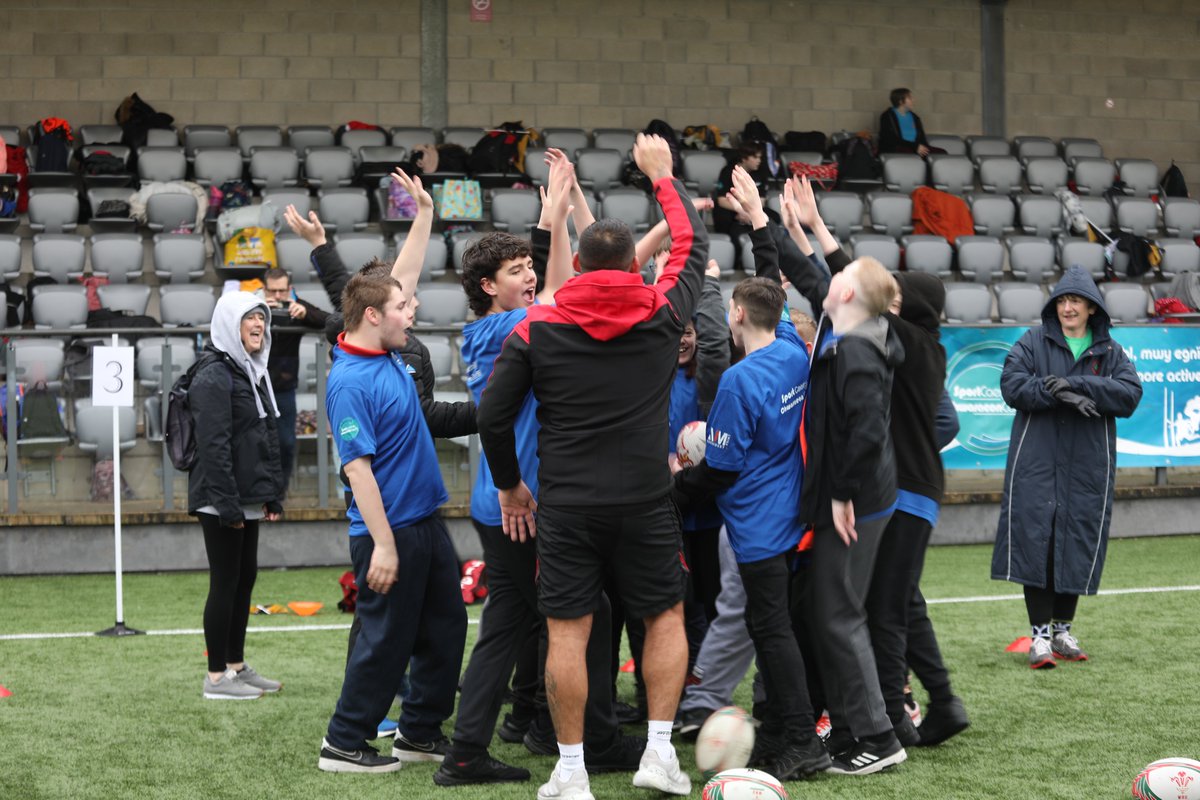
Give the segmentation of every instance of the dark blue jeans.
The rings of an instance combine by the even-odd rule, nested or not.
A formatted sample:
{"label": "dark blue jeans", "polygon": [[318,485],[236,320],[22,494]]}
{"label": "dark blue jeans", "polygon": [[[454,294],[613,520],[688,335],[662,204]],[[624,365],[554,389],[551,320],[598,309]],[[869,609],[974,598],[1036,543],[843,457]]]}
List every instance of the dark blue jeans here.
{"label": "dark blue jeans", "polygon": [[350,552],[359,589],[356,613],[362,624],[347,666],[341,694],[328,728],[327,741],[335,747],[351,750],[363,748],[376,734],[397,693],[411,658],[411,689],[400,716],[398,731],[413,741],[430,741],[442,735],[441,724],[452,714],[464,650],[467,619],[459,585],[458,561],[443,520],[435,515],[393,532],[399,558],[398,581],[385,596],[371,590],[366,579],[374,544],[370,535],[350,538]]}

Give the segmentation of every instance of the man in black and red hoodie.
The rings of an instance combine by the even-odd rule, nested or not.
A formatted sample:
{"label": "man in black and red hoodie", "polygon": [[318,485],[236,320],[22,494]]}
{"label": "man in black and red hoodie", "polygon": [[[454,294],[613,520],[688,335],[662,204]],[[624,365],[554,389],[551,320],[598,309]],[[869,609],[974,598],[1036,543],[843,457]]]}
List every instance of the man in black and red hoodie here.
{"label": "man in black and red hoodie", "polygon": [[[696,308],[708,255],[707,232],[680,182],[673,179],[669,146],[660,137],[639,135],[633,154],[638,166],[650,179],[669,226],[673,244],[667,266],[656,286],[642,284],[630,229],[618,220],[599,220],[581,234],[576,263],[582,274],[568,281],[555,295],[555,305],[534,306],[507,339],[479,405],[479,434],[498,489],[504,532],[521,541],[534,534],[533,510],[538,510],[539,606],[547,618],[549,637],[545,686],[559,744],[560,761],[538,797],[590,796],[582,751],[584,706],[587,693],[585,647],[606,573],[612,574],[629,614],[645,619],[644,673],[649,703],[648,743],[633,785],[683,795],[690,793],[690,781],[680,767],[669,738],[686,670],[687,652],[682,607],[686,578],[678,514],[670,498],[671,478],[663,453],[668,452],[668,407],[682,330]],[[522,478],[516,456],[513,423],[531,388],[539,404],[539,498],[533,499]]]}

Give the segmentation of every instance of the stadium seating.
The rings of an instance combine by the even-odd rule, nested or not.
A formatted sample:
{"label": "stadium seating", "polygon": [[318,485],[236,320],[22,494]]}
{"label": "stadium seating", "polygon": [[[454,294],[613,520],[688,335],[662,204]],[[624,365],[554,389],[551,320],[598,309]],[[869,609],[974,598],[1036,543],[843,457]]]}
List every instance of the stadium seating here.
{"label": "stadium seating", "polygon": [[985,324],[991,321],[992,294],[986,286],[975,283],[951,283],[946,285],[946,293],[944,311],[947,323],[976,324]]}
{"label": "stadium seating", "polygon": [[867,197],[868,210],[872,231],[897,238],[912,231],[912,203],[911,196],[893,192],[868,192]]}
{"label": "stadium seating", "polygon": [[111,283],[121,284],[139,279],[143,273],[144,250],[142,237],[138,234],[124,233],[102,233],[91,236],[91,270],[94,275],[107,277]]}
{"label": "stadium seating", "polygon": [[978,283],[987,284],[999,280],[1002,276],[1005,254],[1004,247],[999,238],[992,236],[976,236],[959,236],[955,243],[958,268],[964,279]]}

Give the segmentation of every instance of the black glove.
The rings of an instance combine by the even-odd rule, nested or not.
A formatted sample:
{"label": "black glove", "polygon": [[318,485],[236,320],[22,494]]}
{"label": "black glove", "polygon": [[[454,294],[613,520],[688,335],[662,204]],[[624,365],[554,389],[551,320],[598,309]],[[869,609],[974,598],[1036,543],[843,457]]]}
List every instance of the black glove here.
{"label": "black glove", "polygon": [[284,508],[280,502],[273,500],[264,504],[266,511],[272,514],[283,514]]}
{"label": "black glove", "polygon": [[1044,387],[1049,393],[1057,398],[1061,392],[1070,391],[1070,385],[1066,379],[1053,375],[1049,375],[1044,378]]}
{"label": "black glove", "polygon": [[1061,403],[1072,407],[1078,412],[1085,417],[1098,418],[1101,416],[1094,401],[1080,394],[1070,391],[1061,391],[1056,396]]}

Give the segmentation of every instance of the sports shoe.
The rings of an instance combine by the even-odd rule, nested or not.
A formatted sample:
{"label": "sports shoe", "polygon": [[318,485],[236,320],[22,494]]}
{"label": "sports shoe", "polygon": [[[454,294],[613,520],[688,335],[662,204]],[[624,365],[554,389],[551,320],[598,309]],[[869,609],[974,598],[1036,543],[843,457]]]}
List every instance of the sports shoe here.
{"label": "sports shoe", "polygon": [[824,711],[816,723],[815,730],[818,737],[823,741],[827,740],[832,730],[832,724],[828,712]]}
{"label": "sports shoe", "polygon": [[647,747],[642,756],[639,767],[633,778],[632,783],[634,787],[655,789],[664,793],[687,796],[691,790],[691,781],[687,774],[682,771],[677,757],[664,761],[653,748]]}
{"label": "sports shoe", "polygon": [[448,754],[433,776],[434,783],[440,786],[453,786],[490,783],[524,782],[531,777],[528,770],[506,764],[492,757],[486,753],[465,761],[456,761]]}
{"label": "sports shoe", "polygon": [[497,731],[497,736],[503,741],[509,743],[517,744],[521,743],[526,732],[529,730],[530,722],[518,722],[511,713],[506,715],[502,723]]}
{"label": "sports shoe", "polygon": [[646,711],[640,707],[621,701],[616,701],[614,704],[614,712],[619,724],[635,724],[645,722],[647,718]]}
{"label": "sports shoe", "polygon": [[600,751],[593,750],[585,744],[585,754],[584,758],[587,770],[592,774],[619,772],[633,772],[639,768],[642,754],[646,746],[646,738],[629,735],[619,735],[608,748]]}
{"label": "sports shoe", "polygon": [[835,760],[857,746],[857,742],[852,735],[847,732],[844,728],[839,729],[835,729],[831,727],[829,733],[826,737],[824,743],[828,753]]}
{"label": "sports shoe", "polygon": [[787,744],[777,757],[769,771],[781,781],[799,780],[815,773],[827,770],[832,766],[832,761],[820,739],[814,736],[802,744]]}
{"label": "sports shoe", "polygon": [[547,782],[539,787],[537,794],[538,800],[596,800],[590,790],[587,771],[583,769],[576,769],[569,780],[562,779],[556,767]]}
{"label": "sports shoe", "polygon": [[527,750],[534,755],[558,756],[557,739],[552,723],[542,723],[539,719],[535,719],[530,725],[523,738],[522,742]]}
{"label": "sports shoe", "polygon": [[905,713],[897,723],[893,727],[893,731],[903,747],[911,747],[920,744],[920,736],[910,717]]}
{"label": "sports shoe", "polygon": [[695,741],[701,728],[713,711],[709,709],[697,708],[680,712],[678,732],[684,741]]}
{"label": "sports shoe", "polygon": [[397,730],[393,745],[392,756],[403,762],[441,762],[449,751],[450,743],[443,734],[430,741],[426,742],[417,742],[409,739],[402,733]]}
{"label": "sports shoe", "polygon": [[260,690],[264,693],[274,693],[279,691],[282,687],[282,682],[266,678],[257,673],[251,666],[245,664],[242,669],[236,673],[237,680],[247,685],[251,686]]}
{"label": "sports shoe", "polygon": [[867,775],[882,771],[905,761],[907,757],[906,751],[893,734],[885,734],[890,741],[886,744],[876,744],[870,740],[882,737],[872,737],[861,741],[849,751],[833,760],[833,765],[828,771],[834,774],[857,775]]}
{"label": "sports shoe", "polygon": [[376,738],[383,738],[394,737],[398,728],[398,720],[386,718],[378,725]]}
{"label": "sports shoe", "polygon": [[937,745],[965,730],[970,724],[961,699],[955,695],[947,702],[930,702],[923,722],[917,730],[920,738],[919,746],[925,747]]}
{"label": "sports shoe", "polygon": [[761,768],[769,768],[785,748],[786,742],[784,737],[781,733],[767,732],[760,728],[756,735],[747,766]]}
{"label": "sports shoe", "polygon": [[323,739],[317,767],[325,772],[369,773],[395,772],[403,768],[403,763],[394,757],[383,756],[371,747],[353,750],[346,750],[334,747]]}
{"label": "sports shoe", "polygon": [[1029,654],[1029,666],[1033,669],[1047,669],[1054,668],[1056,664],[1050,641],[1041,637],[1032,639]]}
{"label": "sports shoe", "polygon": [[238,680],[238,673],[232,669],[228,669],[214,682],[206,673],[203,683],[203,698],[211,700],[251,700],[261,698],[263,690],[242,682]]}
{"label": "sports shoe", "polygon": [[913,722],[914,726],[920,726],[923,720],[922,711],[919,703],[918,703],[910,690],[906,690],[904,697],[904,708]]}
{"label": "sports shoe", "polygon": [[1056,632],[1051,639],[1051,648],[1054,658],[1059,660],[1076,661],[1088,661],[1088,656],[1080,647],[1077,639],[1069,632]]}

